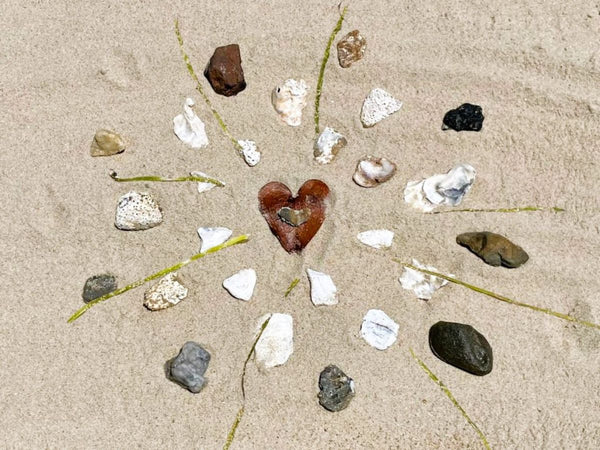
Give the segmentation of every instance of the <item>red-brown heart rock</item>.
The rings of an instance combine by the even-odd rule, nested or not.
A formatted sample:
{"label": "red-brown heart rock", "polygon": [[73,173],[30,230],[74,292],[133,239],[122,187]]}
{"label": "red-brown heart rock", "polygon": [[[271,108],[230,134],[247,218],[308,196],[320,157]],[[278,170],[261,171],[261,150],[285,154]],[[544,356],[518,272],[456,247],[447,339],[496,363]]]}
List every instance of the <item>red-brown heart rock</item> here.
{"label": "red-brown heart rock", "polygon": [[271,182],[262,187],[258,194],[259,208],[274,235],[278,238],[283,248],[288,252],[300,252],[311,240],[319,230],[325,218],[329,188],[325,183],[319,180],[313,179],[305,182],[301,187],[295,197],[285,184],[278,182]]}

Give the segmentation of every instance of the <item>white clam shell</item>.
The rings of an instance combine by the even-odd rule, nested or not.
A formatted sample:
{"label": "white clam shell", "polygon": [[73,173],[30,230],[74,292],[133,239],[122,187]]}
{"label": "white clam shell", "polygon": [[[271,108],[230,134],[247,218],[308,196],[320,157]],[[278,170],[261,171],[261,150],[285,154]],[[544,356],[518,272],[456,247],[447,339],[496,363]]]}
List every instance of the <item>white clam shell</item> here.
{"label": "white clam shell", "polygon": [[116,211],[115,220],[115,225],[119,230],[132,231],[145,230],[160,225],[163,219],[162,213],[158,204],[150,194],[143,192],[130,191],[122,196],[119,200]]}
{"label": "white clam shell", "polygon": [[387,248],[391,247],[394,236],[394,232],[389,230],[381,229],[374,230],[370,230],[362,232],[357,235],[357,239],[364,244],[372,247],[378,249]]}
{"label": "white clam shell", "polygon": [[468,164],[459,164],[445,174],[437,174],[420,181],[414,181],[408,182],[404,192],[404,201],[415,208],[425,212],[430,212],[438,206],[456,206],[460,204],[465,196],[471,188],[476,176],[476,172],[474,168]]}
{"label": "white clam shell", "polygon": [[396,171],[396,165],[392,162],[385,158],[375,157],[370,155],[360,159],[357,165],[353,178],[354,182],[360,186],[369,188],[370,187],[374,187],[391,179],[394,175]]}
{"label": "white clam shell", "polygon": [[266,319],[270,316],[270,320],[256,344],[255,349],[255,360],[266,368],[270,368],[282,365],[287,362],[293,351],[293,319],[289,314],[273,313],[274,314],[264,316],[260,319],[259,326],[259,330]]}
{"label": "white clam shell", "polygon": [[395,112],[397,112],[402,106],[402,102],[398,101],[387,92],[380,88],[374,88],[369,94],[364,101],[361,111],[360,119],[364,127],[371,127]]}
{"label": "white clam shell", "polygon": [[335,158],[340,149],[344,147],[347,143],[346,137],[327,126],[320,134],[315,142],[313,155],[314,155],[316,161],[321,164],[328,164]]}
{"label": "white clam shell", "polygon": [[[405,267],[402,275],[399,280],[403,288],[408,290],[412,290],[419,299],[426,300],[430,300],[434,292],[449,283],[447,280],[435,276],[429,275],[413,269]],[[438,272],[438,270],[434,267],[421,264],[414,258],[411,263],[416,267],[431,271]]]}
{"label": "white clam shell", "polygon": [[248,268],[250,269],[243,269],[223,281],[223,287],[234,297],[241,300],[248,301],[251,299],[257,280],[257,276],[254,269]]}
{"label": "white clam shell", "polygon": [[399,328],[399,325],[395,322],[381,310],[377,309],[370,309],[364,317],[361,328],[361,335],[366,342],[373,347],[379,350],[384,350],[390,347],[396,341]]}
{"label": "white clam shell", "polygon": [[153,311],[165,309],[176,305],[187,296],[189,290],[180,283],[177,273],[171,273],[160,279],[160,281],[145,292],[144,297],[144,306]]}
{"label": "white clam shell", "polygon": [[284,83],[274,88],[272,92],[271,98],[274,109],[279,115],[282,121],[291,126],[299,126],[301,123],[302,111],[306,105],[306,99],[308,91],[308,86],[304,80],[297,81],[293,79],[287,79]]}
{"label": "white clam shell", "polygon": [[232,234],[232,230],[224,227],[200,227],[197,231],[199,236],[202,241],[200,252],[204,253],[208,250],[221,244],[228,240]]}
{"label": "white clam shell", "polygon": [[186,98],[183,108],[184,110],[183,114],[179,114],[173,119],[174,125],[174,132],[180,140],[190,147],[197,149],[208,146],[208,139],[205,130],[205,125],[199,118],[192,109],[195,103],[192,98]]}
{"label": "white clam shell", "polygon": [[334,305],[338,303],[337,295],[337,289],[331,277],[324,273],[309,269],[307,269],[307,274],[310,282],[311,290],[311,300],[315,306],[324,305]]}
{"label": "white clam shell", "polygon": [[251,167],[257,165],[260,161],[261,157],[261,153],[257,149],[256,143],[251,140],[238,140],[238,143],[242,148],[241,152],[244,159],[247,164]]}
{"label": "white clam shell", "polygon": [[[197,188],[199,193],[202,193],[210,190],[217,186],[216,185],[212,183],[206,182],[198,182],[198,184]],[[199,177],[211,178],[215,179],[216,178],[199,171],[190,172],[191,177],[192,176]],[[225,183],[221,181],[221,182],[224,186]]]}

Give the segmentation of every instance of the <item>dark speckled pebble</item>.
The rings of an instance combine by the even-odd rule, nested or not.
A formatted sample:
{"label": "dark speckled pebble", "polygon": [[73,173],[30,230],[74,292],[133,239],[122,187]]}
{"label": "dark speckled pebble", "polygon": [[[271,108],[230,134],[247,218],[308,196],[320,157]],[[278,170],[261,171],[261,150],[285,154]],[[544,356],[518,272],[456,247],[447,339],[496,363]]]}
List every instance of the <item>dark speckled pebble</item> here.
{"label": "dark speckled pebble", "polygon": [[455,109],[451,110],[446,113],[443,119],[443,124],[442,129],[445,130],[450,128],[456,131],[480,131],[482,128],[482,124],[484,119],[481,106],[466,103]]}
{"label": "dark speckled pebble", "polygon": [[177,356],[167,362],[167,377],[171,380],[194,393],[200,392],[206,384],[206,380],[204,376],[211,358],[210,354],[198,344],[190,341],[185,343]]}
{"label": "dark speckled pebble", "polygon": [[110,274],[102,274],[93,276],[87,279],[85,283],[82,296],[85,303],[88,303],[93,300],[109,293],[117,289],[117,282],[115,277]]}
{"label": "dark speckled pebble", "polygon": [[484,336],[475,330],[472,326],[464,324],[439,321],[430,328],[429,335],[429,343],[432,351],[438,358],[447,363],[472,374],[480,376],[488,374],[492,371],[493,363],[493,359],[492,348]]}
{"label": "dark speckled pebble", "polygon": [[319,385],[320,391],[318,395],[319,403],[327,410],[333,412],[341,411],[347,407],[354,396],[354,381],[346,375],[341,369],[334,365],[328,365],[321,373],[319,379]]}

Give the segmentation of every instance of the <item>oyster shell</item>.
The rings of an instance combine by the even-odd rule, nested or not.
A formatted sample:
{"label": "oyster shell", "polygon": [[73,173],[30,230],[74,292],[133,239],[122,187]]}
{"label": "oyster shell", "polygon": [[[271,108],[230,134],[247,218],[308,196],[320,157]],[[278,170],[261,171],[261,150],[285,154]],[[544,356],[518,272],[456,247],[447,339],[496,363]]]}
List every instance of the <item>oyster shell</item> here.
{"label": "oyster shell", "polygon": [[205,126],[204,124],[195,113],[192,108],[195,104],[192,98],[186,98],[183,108],[184,112],[178,115],[173,119],[174,127],[174,132],[180,140],[190,147],[197,149],[208,146],[208,139],[205,130]]}
{"label": "oyster shell", "polygon": [[353,178],[354,182],[360,186],[368,188],[376,186],[387,181],[393,177],[396,171],[396,165],[392,162],[385,158],[375,157],[370,155],[360,159],[357,165]]}
{"label": "oyster shell", "polygon": [[341,134],[337,132],[332,128],[326,127],[320,134],[315,142],[313,155],[314,155],[316,161],[321,164],[328,164],[335,158],[340,149],[342,149],[347,143],[346,138]]}

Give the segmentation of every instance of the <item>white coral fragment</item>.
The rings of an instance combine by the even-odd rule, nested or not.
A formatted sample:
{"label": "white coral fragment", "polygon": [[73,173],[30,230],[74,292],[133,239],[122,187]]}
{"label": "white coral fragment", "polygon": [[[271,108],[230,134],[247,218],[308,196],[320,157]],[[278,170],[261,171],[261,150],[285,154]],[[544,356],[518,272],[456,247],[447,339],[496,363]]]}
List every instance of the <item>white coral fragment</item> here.
{"label": "white coral fragment", "polygon": [[347,143],[346,137],[331,128],[327,127],[320,134],[315,142],[313,155],[314,155],[316,161],[320,164],[328,164],[335,158],[340,149],[344,147]]}
{"label": "white coral fragment", "polygon": [[287,362],[293,351],[293,319],[289,314],[273,313],[274,314],[263,316],[260,320],[259,325],[259,329],[268,317],[271,317],[261,336],[258,340],[255,347],[255,360],[266,368],[270,368],[282,365]]}
{"label": "white coral fragment", "polygon": [[315,306],[324,305],[334,305],[338,303],[337,295],[337,289],[331,277],[324,273],[309,269],[307,269],[307,274],[310,282],[311,290],[311,300]]}
{"label": "white coral fragment", "polygon": [[115,227],[121,230],[132,231],[145,230],[160,225],[163,219],[162,213],[158,204],[150,194],[143,192],[139,193],[131,190],[120,198],[117,206],[115,218]]}
{"label": "white coral fragment", "polygon": [[409,181],[404,191],[404,196],[405,202],[418,209],[424,212],[430,212],[438,206],[456,206],[460,204],[463,198],[470,190],[476,176],[476,172],[474,168],[468,164],[459,164],[445,174],[437,174],[419,181]]}
{"label": "white coral fragment", "polygon": [[399,325],[395,322],[381,310],[377,309],[370,309],[364,317],[361,328],[361,335],[368,344],[379,350],[384,350],[390,347],[396,341],[399,328]]}
{"label": "white coral fragment", "polygon": [[248,269],[243,269],[223,281],[223,287],[235,298],[245,301],[249,301],[253,294],[257,279],[256,271],[250,268]]}
{"label": "white coral fragment", "polygon": [[183,114],[179,114],[173,119],[174,125],[174,132],[180,140],[190,147],[195,149],[199,149],[208,146],[208,139],[205,130],[205,125],[199,118],[192,109],[195,103],[192,98],[186,98],[183,108],[184,110]]}
{"label": "white coral fragment", "polygon": [[232,230],[224,227],[200,227],[197,231],[199,236],[202,241],[200,252],[203,253],[210,249],[219,245],[227,241],[232,234]]}
{"label": "white coral fragment", "polygon": [[176,305],[187,296],[189,290],[182,285],[176,273],[170,273],[164,277],[156,284],[146,291],[144,295],[144,306],[153,311],[165,309]]}
{"label": "white coral fragment", "polygon": [[308,91],[308,86],[304,80],[297,81],[293,79],[287,79],[283,84],[274,88],[272,92],[271,98],[274,109],[279,115],[282,121],[291,126],[297,126],[301,125],[302,111],[306,105],[306,99]]}
{"label": "white coral fragment", "polygon": [[[405,267],[402,276],[398,279],[404,289],[411,290],[416,294],[417,298],[424,300],[430,300],[434,292],[449,283],[447,280],[431,275],[426,274],[408,267]],[[429,271],[438,272],[434,267],[421,264],[414,258],[411,263],[416,267]]]}
{"label": "white coral fragment", "polygon": [[252,167],[256,165],[260,162],[261,157],[261,153],[257,149],[256,143],[251,140],[238,140],[238,144],[240,145],[241,149],[241,154],[248,166]]}
{"label": "white coral fragment", "polygon": [[387,92],[380,88],[374,88],[369,94],[364,101],[361,111],[361,121],[364,127],[371,127],[399,110],[402,106],[402,102],[398,101]]}
{"label": "white coral fragment", "polygon": [[370,230],[362,232],[357,235],[357,239],[364,244],[372,247],[378,249],[387,248],[391,247],[394,236],[394,232],[389,230],[381,229],[375,230]]}

